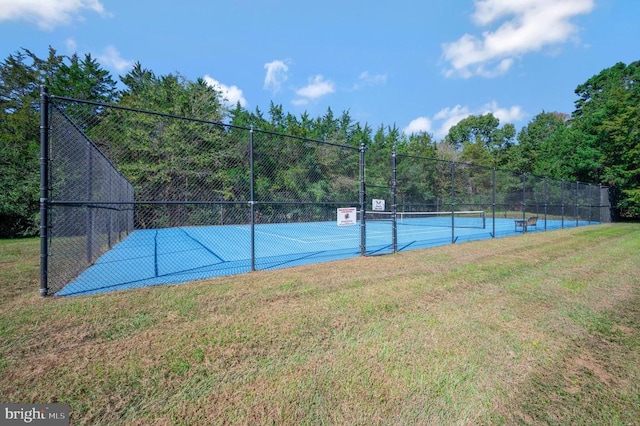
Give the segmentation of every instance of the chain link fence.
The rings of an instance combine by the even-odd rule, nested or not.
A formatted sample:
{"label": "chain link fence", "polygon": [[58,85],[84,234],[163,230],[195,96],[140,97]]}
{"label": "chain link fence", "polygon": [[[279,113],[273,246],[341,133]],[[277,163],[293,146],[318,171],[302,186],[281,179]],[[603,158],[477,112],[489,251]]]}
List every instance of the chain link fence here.
{"label": "chain link fence", "polygon": [[50,138],[53,143],[50,158],[50,196],[52,201],[48,213],[49,228],[48,269],[49,287],[59,289],[89,267],[103,254],[134,231],[134,187],[114,166],[79,127],[88,123],[75,124],[66,113],[75,114],[72,110],[67,111],[58,105],[52,104],[50,114]]}
{"label": "chain link fence", "polygon": [[[492,238],[513,235],[517,230],[516,222],[529,221],[532,225],[519,231],[536,231],[558,229],[570,226],[578,226],[610,222],[610,205],[608,197],[608,188],[596,185],[565,181],[478,165],[397,154],[397,212],[423,212],[430,217],[430,213],[438,213],[450,220],[452,229],[448,241],[452,243],[487,238],[488,232]],[[477,222],[465,219],[461,212],[467,212],[467,217],[485,217],[483,228],[486,232],[469,233],[465,231],[466,226],[475,227]],[[432,236],[426,234],[421,244],[411,246],[432,246]],[[445,237],[440,236],[442,244]]]}
{"label": "chain link fence", "polygon": [[[397,154],[394,147],[367,147],[321,141],[207,121],[50,96],[42,94],[42,178],[41,203],[42,295],[72,295],[186,281],[358,256],[391,253],[408,249],[515,234],[514,221],[537,217],[538,223],[529,232],[610,221],[606,187],[561,181],[482,166]],[[354,213],[349,226],[341,226],[338,209]]]}

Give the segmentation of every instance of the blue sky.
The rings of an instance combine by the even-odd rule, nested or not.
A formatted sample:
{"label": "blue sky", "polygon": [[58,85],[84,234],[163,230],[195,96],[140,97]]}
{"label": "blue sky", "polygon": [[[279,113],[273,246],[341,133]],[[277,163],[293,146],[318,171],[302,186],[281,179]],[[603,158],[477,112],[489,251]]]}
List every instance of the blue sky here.
{"label": "blue sky", "polygon": [[23,46],[44,57],[50,45],[61,54],[90,53],[116,78],[127,73],[136,60],[159,75],[178,73],[191,80],[202,77],[225,93],[231,104],[240,101],[246,109],[268,111],[270,101],[283,105],[285,111],[298,115],[306,111],[311,117],[322,116],[329,106],[336,115],[348,110],[353,119],[374,128],[393,124],[407,133],[427,131],[440,140],[451,126],[468,115],[492,112],[502,122],[522,127],[541,111],[573,112],[575,87],[614,63],[640,61],[640,0],[399,0],[395,2],[334,0],[307,2],[296,0],[181,0],[0,0],[0,54],[3,60]]}

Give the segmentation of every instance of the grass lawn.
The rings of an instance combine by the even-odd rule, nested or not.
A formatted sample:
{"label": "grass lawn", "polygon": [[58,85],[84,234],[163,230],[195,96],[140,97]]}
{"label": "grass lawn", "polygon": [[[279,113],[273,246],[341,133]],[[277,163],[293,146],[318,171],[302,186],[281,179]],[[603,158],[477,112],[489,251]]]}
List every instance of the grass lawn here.
{"label": "grass lawn", "polygon": [[73,424],[253,424],[510,424],[549,424],[640,425],[640,224],[614,224],[540,233],[286,269],[259,272],[175,286],[165,286],[84,297],[40,299],[38,282],[39,240],[0,240],[0,401],[19,403],[69,403]]}

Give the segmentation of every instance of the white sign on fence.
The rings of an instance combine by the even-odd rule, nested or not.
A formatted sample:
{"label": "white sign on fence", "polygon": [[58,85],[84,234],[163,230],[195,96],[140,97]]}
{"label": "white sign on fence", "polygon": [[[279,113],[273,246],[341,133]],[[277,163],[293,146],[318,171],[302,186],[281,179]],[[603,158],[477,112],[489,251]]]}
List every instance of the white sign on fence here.
{"label": "white sign on fence", "polygon": [[351,226],[357,224],[357,212],[356,214],[357,209],[353,207],[348,208],[337,208],[337,226]]}
{"label": "white sign on fence", "polygon": [[377,211],[384,211],[385,209],[385,200],[383,199],[373,199],[372,202],[372,210]]}

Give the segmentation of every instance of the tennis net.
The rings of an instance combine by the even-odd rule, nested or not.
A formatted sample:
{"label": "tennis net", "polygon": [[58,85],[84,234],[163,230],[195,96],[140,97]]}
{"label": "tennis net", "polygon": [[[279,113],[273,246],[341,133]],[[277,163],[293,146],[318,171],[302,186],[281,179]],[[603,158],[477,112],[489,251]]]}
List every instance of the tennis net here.
{"label": "tennis net", "polygon": [[[486,229],[486,216],[485,211],[480,210],[478,211],[434,211],[412,212],[396,212],[396,225],[421,226],[448,227],[473,228]],[[385,211],[366,211],[366,222],[386,221],[393,222],[393,212]],[[360,219],[360,212],[358,212],[358,219]]]}

